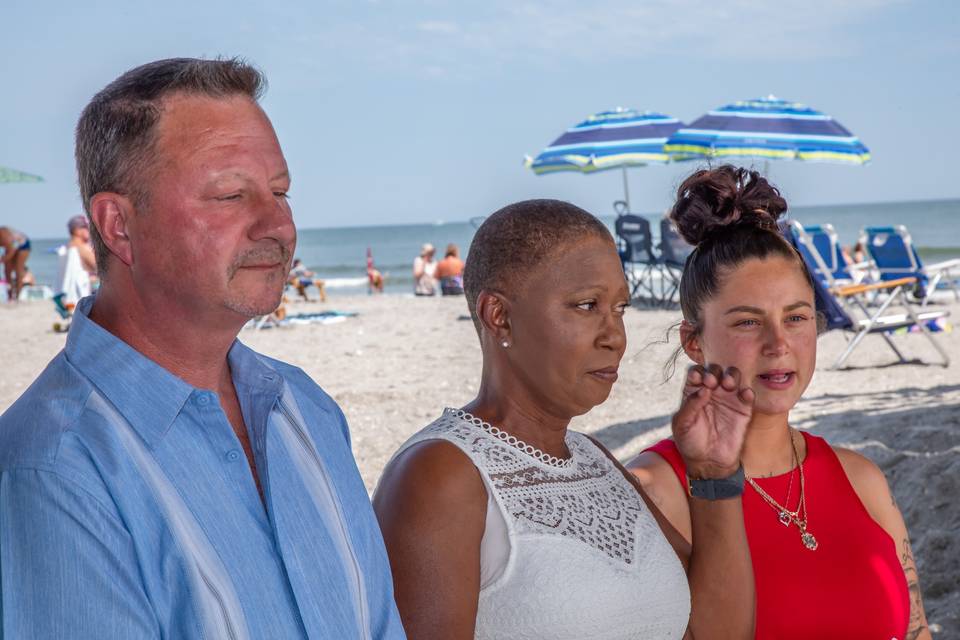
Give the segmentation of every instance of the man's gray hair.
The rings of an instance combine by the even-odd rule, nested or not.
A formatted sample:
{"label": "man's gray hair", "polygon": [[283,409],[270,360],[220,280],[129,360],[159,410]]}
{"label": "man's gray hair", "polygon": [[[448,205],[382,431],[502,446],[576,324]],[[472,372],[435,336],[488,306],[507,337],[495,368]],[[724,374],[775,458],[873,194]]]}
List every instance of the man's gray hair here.
{"label": "man's gray hair", "polygon": [[[108,191],[129,196],[139,208],[145,204],[149,195],[143,176],[155,152],[156,126],[162,113],[161,104],[163,99],[175,93],[219,98],[240,95],[257,101],[266,88],[266,79],[259,70],[239,58],[207,60],[190,58],[175,58],[151,62],[128,71],[97,93],[83,110],[76,128],[76,160],[80,192],[85,212],[90,216],[90,200],[96,193]],[[100,274],[105,275],[109,253],[91,217],[90,232]]]}

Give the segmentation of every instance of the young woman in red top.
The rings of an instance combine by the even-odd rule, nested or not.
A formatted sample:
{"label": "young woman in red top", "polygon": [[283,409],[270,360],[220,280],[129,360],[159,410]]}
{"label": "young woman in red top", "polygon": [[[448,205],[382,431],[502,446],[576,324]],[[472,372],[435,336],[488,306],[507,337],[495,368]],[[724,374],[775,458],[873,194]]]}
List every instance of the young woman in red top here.
{"label": "young woman in red top", "polygon": [[[748,481],[743,498],[745,524],[754,568],[756,595],[756,639],[830,638],[931,639],[922,605],[916,568],[904,522],[881,470],[866,457],[789,427],[789,414],[813,376],[816,359],[817,319],[810,276],[800,256],[777,231],[777,220],[788,208],[778,191],[756,172],[727,165],[694,173],[681,184],[671,216],[684,238],[696,247],[685,267],[680,287],[683,321],[680,328],[682,350],[697,365],[718,362],[737,367],[757,396],[741,459]],[[654,502],[688,542],[691,538],[686,471],[673,442],[665,439],[627,464]]]}

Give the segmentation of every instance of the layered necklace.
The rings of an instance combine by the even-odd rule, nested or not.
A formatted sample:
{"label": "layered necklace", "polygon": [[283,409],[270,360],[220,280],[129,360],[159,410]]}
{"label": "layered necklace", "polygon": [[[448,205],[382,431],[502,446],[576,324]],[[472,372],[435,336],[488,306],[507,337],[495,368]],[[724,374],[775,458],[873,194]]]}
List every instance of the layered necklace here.
{"label": "layered necklace", "polygon": [[[788,507],[780,504],[758,485],[751,477],[745,478],[750,485],[777,514],[779,522],[788,528],[791,523],[797,526],[801,535],[801,541],[808,550],[815,551],[818,547],[818,542],[814,535],[808,530],[808,520],[806,504],[805,481],[803,466],[800,462],[792,430],[790,430],[790,439],[794,463],[799,471],[800,487],[799,502],[795,511],[790,511]],[[793,477],[793,470],[791,469],[787,495],[785,504],[789,506]]]}

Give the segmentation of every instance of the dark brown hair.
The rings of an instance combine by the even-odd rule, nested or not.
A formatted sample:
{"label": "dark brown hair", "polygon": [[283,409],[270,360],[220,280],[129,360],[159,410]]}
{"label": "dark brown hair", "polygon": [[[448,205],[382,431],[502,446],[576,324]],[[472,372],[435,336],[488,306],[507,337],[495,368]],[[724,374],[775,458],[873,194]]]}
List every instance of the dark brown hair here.
{"label": "dark brown hair", "polygon": [[588,212],[570,203],[549,199],[538,199],[519,202],[505,206],[488,217],[478,229],[470,245],[463,276],[463,283],[470,314],[479,334],[481,326],[476,310],[477,298],[481,291],[492,291],[509,295],[517,292],[531,271],[548,259],[559,249],[568,243],[591,237],[598,237],[615,244],[611,233],[601,221]]}
{"label": "dark brown hair", "polygon": [[[257,69],[239,59],[206,60],[189,58],[175,58],[152,62],[127,71],[94,96],[81,114],[76,129],[76,162],[82,203],[89,217],[91,199],[96,193],[110,191],[127,195],[140,207],[146,202],[148,194],[143,176],[155,151],[156,126],[162,113],[161,101],[175,92],[219,98],[240,95],[257,101],[267,86],[265,78]],[[104,274],[110,253],[91,218],[90,232],[100,274]]]}

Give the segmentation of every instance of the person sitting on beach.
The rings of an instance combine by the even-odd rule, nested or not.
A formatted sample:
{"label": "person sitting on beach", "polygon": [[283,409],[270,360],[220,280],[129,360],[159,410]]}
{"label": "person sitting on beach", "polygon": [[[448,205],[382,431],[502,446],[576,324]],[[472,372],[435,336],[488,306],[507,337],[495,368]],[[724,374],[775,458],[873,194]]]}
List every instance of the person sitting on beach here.
{"label": "person sitting on beach", "polygon": [[865,247],[863,241],[859,240],[851,247],[845,246],[841,248],[842,255],[848,266],[863,266],[863,264],[867,259]]}
{"label": "person sitting on beach", "polygon": [[414,290],[415,295],[420,296],[432,296],[436,295],[437,284],[436,275],[437,263],[434,258],[435,254],[435,249],[433,245],[429,243],[425,243],[421,249],[420,255],[415,258],[413,266]]}
{"label": "person sitting on beach", "polygon": [[289,172],[272,125],[257,102],[266,81],[258,70],[239,60],[177,59],[156,61],[128,71],[93,97],[77,123],[76,155],[82,201],[89,216],[101,282],[98,292],[78,303],[64,348],[0,419],[0,635],[6,638],[79,639],[403,639],[386,552],[369,498],[351,452],[348,426],[339,406],[300,369],[257,353],[236,340],[239,330],[253,317],[273,312],[281,299],[297,237],[288,199]]}
{"label": "person sitting on beach", "polygon": [[306,291],[308,287],[312,286],[316,287],[319,293],[320,302],[326,302],[325,282],[324,280],[316,278],[316,274],[305,266],[299,258],[295,258],[289,276],[288,283],[294,287],[305,302],[310,300]]}
{"label": "person sitting on beach", "polygon": [[27,262],[31,249],[31,242],[25,234],[7,226],[0,226],[0,246],[4,251],[2,258],[5,279],[10,285],[9,299],[17,302],[21,290],[25,284],[23,280],[27,270]]}
{"label": "person sitting on beach", "polygon": [[[810,382],[815,370],[818,319],[811,276],[798,252],[779,234],[777,222],[787,209],[786,200],[757,172],[726,165],[693,173],[680,185],[671,218],[687,242],[696,247],[685,267],[680,284],[681,350],[695,363],[723,362],[737,367],[756,397],[742,457],[749,487],[743,497],[744,516],[754,570],[757,602],[756,639],[787,640],[806,638],[930,638],[921,601],[917,572],[904,522],[881,470],[861,454],[828,444],[824,439],[790,427],[790,412]],[[663,440],[627,464],[682,537],[695,544],[698,536],[687,491],[688,465],[683,458],[681,441]]]}
{"label": "person sitting on beach", "polygon": [[442,295],[463,295],[463,277],[464,263],[459,257],[459,250],[456,244],[450,243],[447,247],[444,259],[438,262],[435,275],[439,280]]}
{"label": "person sitting on beach", "polygon": [[29,268],[29,266],[24,266],[24,273],[22,277],[22,283],[23,287],[29,287],[36,286],[36,280],[33,273]]}
{"label": "person sitting on beach", "polygon": [[411,640],[487,638],[566,639],[682,638],[688,628],[696,638],[748,638],[753,632],[752,574],[742,521],[740,447],[751,412],[752,392],[739,388],[737,371],[714,366],[693,368],[672,426],[694,478],[696,547],[683,544],[626,470],[592,437],[568,430],[570,420],[604,401],[611,391],[626,344],[623,317],[630,296],[614,241],[603,222],[576,206],[555,200],[532,200],[507,206],[486,219],[473,238],[464,276],[467,302],[484,355],[479,395],[461,409],[445,409],[440,418],[406,442],[387,465],[373,498],[393,569],[396,597],[405,628]]}
{"label": "person sitting on beach", "polygon": [[71,217],[67,225],[70,238],[66,244],[58,248],[58,275],[55,299],[69,312],[73,309],[78,301],[91,294],[97,268],[95,254],[90,242],[89,222],[85,214]]}

